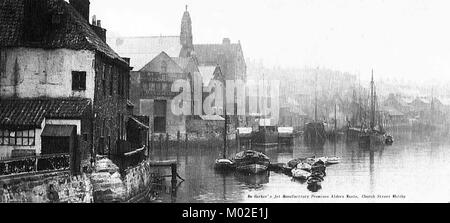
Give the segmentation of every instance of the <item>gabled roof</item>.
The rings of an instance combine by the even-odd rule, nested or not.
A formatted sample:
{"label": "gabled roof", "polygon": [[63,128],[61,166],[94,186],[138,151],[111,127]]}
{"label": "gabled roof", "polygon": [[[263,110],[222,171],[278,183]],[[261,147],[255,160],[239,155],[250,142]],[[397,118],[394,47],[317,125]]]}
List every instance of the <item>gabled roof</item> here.
{"label": "gabled roof", "polygon": [[140,71],[147,72],[154,72],[163,73],[162,68],[162,64],[165,62],[167,66],[167,73],[180,73],[178,74],[184,73],[184,71],[168,54],[164,52],[159,52],[161,53],[154,58],[141,69]]}
{"label": "gabled roof", "polygon": [[[45,30],[43,39],[37,43],[26,41],[25,37],[27,32],[29,31],[26,23],[25,10],[25,4],[26,0],[2,0],[0,3],[0,47],[28,47],[39,48],[56,49],[63,48],[75,50],[89,50],[99,52],[111,58],[122,62],[127,63],[103,41],[94,31],[91,27],[88,21],[83,18],[71,5],[63,0],[39,0],[44,7],[44,11],[40,11],[50,22],[53,14],[62,13],[60,21],[62,23],[56,26],[51,26],[51,22],[42,25]],[[46,5],[41,2],[45,1]]]}
{"label": "gabled roof", "polygon": [[163,51],[167,53],[171,57],[178,57],[180,53],[182,47],[180,43],[180,36],[148,36],[146,37],[125,37],[111,38],[107,39],[108,44],[121,55],[125,57],[131,58],[131,66],[134,67],[134,70],[139,70],[143,68],[148,62],[154,58]]}
{"label": "gabled roof", "polygon": [[37,99],[0,99],[0,129],[6,129],[11,130],[27,128],[40,128],[42,122],[44,118],[59,119],[78,119],[82,117],[86,110],[90,107],[91,103],[90,99],[72,98],[66,99],[35,98]]}

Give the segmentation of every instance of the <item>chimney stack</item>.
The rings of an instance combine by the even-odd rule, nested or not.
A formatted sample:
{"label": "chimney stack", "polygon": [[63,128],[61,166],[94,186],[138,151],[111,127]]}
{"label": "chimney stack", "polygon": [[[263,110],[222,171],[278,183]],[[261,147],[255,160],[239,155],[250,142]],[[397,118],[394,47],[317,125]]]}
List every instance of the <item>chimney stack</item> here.
{"label": "chimney stack", "polygon": [[92,24],[90,25],[91,27],[97,35],[98,36],[99,36],[102,41],[106,43],[106,29],[102,28],[101,25],[101,20],[97,20],[96,16],[94,15],[92,19]]}
{"label": "chimney stack", "polygon": [[88,0],[70,0],[69,2],[71,6],[77,10],[79,14],[81,14],[84,19],[86,19],[86,21],[89,21],[90,13],[90,1]]}

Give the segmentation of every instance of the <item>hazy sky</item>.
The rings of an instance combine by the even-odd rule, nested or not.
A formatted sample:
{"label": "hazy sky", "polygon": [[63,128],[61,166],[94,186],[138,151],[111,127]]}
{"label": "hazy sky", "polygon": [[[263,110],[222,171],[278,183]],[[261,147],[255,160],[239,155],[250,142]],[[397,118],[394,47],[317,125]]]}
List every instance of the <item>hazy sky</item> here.
{"label": "hazy sky", "polygon": [[223,37],[229,37],[232,42],[241,41],[245,56],[254,60],[262,60],[265,66],[300,67],[310,66],[314,67],[319,66],[369,76],[372,67],[377,75],[417,80],[423,79],[450,80],[450,1],[416,0],[261,0],[128,0],[91,0],[91,15],[96,14],[98,19],[102,19],[102,25],[109,30],[124,36],[171,35],[179,35],[181,18],[187,3],[193,24],[194,43],[220,43]]}

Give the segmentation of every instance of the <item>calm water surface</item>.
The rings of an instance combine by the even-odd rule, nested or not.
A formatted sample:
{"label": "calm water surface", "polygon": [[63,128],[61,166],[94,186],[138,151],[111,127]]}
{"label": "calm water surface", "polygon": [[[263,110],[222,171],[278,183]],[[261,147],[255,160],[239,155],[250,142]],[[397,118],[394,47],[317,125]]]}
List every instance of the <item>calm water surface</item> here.
{"label": "calm water surface", "polygon": [[[186,180],[177,187],[173,194],[169,188],[160,193],[164,202],[180,202],[184,203],[207,202],[281,202],[285,203],[296,202],[402,202],[450,202],[450,140],[444,134],[436,133],[430,133],[394,132],[395,142],[393,146],[385,146],[384,148],[364,149],[353,144],[340,141],[336,143],[328,142],[323,146],[306,146],[301,139],[296,139],[294,145],[289,147],[258,149],[268,155],[273,163],[285,163],[295,158],[313,156],[337,156],[342,157],[341,163],[327,168],[327,174],[320,190],[314,193],[307,189],[307,184],[294,180],[290,177],[281,173],[269,172],[265,174],[249,176],[235,173],[218,173],[213,168],[213,163],[222,150],[220,146],[191,146],[187,149],[154,150],[153,155],[154,159],[177,159],[179,164],[178,168],[179,174]],[[383,198],[377,199],[363,198],[363,195],[390,196],[390,199]],[[232,148],[227,152],[230,157],[237,152],[238,148]],[[332,196],[357,196],[357,198],[332,198]],[[396,194],[401,198],[391,198]]]}

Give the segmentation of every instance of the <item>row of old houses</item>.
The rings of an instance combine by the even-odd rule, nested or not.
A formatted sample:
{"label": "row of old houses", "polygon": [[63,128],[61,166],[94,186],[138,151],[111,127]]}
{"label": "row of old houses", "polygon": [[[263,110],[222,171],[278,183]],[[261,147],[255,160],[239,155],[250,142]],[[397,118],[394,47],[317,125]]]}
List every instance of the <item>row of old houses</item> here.
{"label": "row of old houses", "polygon": [[[178,133],[197,133],[201,135],[218,133],[223,131],[225,117],[217,115],[204,115],[182,116],[174,115],[170,107],[173,99],[178,94],[171,91],[172,83],[179,79],[189,80],[191,84],[191,94],[194,95],[195,87],[193,81],[196,75],[202,82],[201,99],[204,100],[211,92],[207,90],[211,80],[215,79],[220,81],[229,80],[246,80],[246,66],[242,49],[240,42],[236,43],[231,43],[230,39],[226,38],[219,44],[200,44],[194,43],[194,35],[192,31],[192,20],[186,5],[186,9],[182,16],[179,36],[116,37],[108,39],[108,43],[120,54],[131,58],[134,69],[131,73],[131,95],[130,99],[135,106],[134,112],[140,115],[150,117],[151,134],[168,134],[175,137]],[[235,116],[230,118],[233,127],[246,120],[242,117]],[[194,103],[198,103],[198,98],[193,96],[191,109],[194,109]]]}
{"label": "row of old houses", "polygon": [[[179,78],[191,81],[196,74],[202,80],[202,100],[209,94],[207,86],[212,79],[246,79],[246,67],[240,43],[232,43],[226,37],[221,44],[194,44],[191,19],[187,7],[182,18],[180,36],[156,36],[107,39],[107,31],[95,17],[90,20],[90,0],[84,0],[5,0],[0,3],[0,176],[32,171],[64,169],[76,174],[88,170],[97,155],[107,156],[118,164],[130,165],[144,157],[148,148],[149,135],[154,133],[174,135],[191,131],[217,131],[223,126],[224,118],[220,116],[199,115],[191,117],[174,115],[169,108],[175,94],[171,89],[172,83]],[[238,123],[240,118],[236,117],[232,121]],[[31,159],[33,164],[23,165]]]}
{"label": "row of old houses", "polygon": [[[75,174],[87,169],[95,155],[103,155],[118,159],[126,153],[143,147],[147,141],[131,137],[129,140],[126,136],[142,130],[135,126],[148,127],[132,114],[133,106],[129,100],[130,74],[131,69],[128,58],[122,58],[106,44],[106,29],[102,28],[100,21],[89,22],[90,0],[72,0],[68,2],[60,0],[45,0],[41,1],[25,0],[1,1],[0,26],[0,52],[2,56],[0,78],[0,156],[2,160],[0,171],[5,175],[30,171],[50,170],[57,168],[69,169]],[[16,165],[21,159],[35,159],[36,166]],[[57,162],[70,165],[54,167]],[[60,157],[67,157],[62,162]],[[38,165],[43,162],[48,165]]]}

